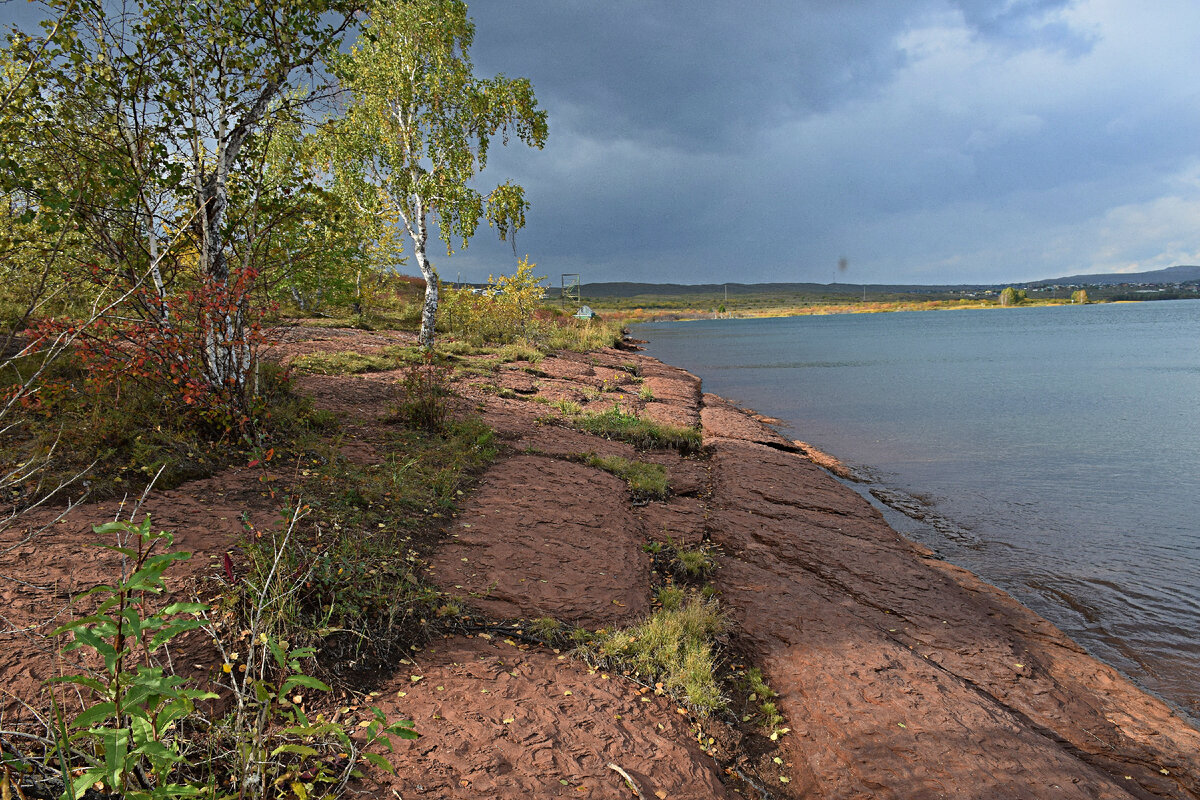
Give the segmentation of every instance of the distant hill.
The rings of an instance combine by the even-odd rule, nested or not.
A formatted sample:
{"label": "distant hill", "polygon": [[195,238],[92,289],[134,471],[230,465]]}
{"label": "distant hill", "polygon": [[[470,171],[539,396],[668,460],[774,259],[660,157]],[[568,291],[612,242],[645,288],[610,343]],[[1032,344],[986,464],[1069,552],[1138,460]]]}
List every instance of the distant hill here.
{"label": "distant hill", "polygon": [[1180,265],[1162,269],[1136,273],[1085,274],[1045,280],[1029,283],[1028,286],[1073,285],[1162,284],[1175,284],[1200,281],[1200,266],[1190,265]]}
{"label": "distant hill", "polygon": [[[597,282],[581,286],[584,297],[617,299],[651,296],[727,295],[797,294],[828,295],[832,293],[851,293],[862,290],[862,283],[836,283],[832,284],[775,282],[750,284],[738,283],[679,284],[675,283]],[[1027,287],[1070,286],[1113,286],[1121,284],[1156,285],[1171,285],[1188,282],[1200,282],[1200,266],[1183,265],[1137,273],[1083,274],[1021,283],[924,285],[918,284],[867,284],[871,294],[898,294],[915,295],[981,291],[1003,288],[1008,285]],[[558,287],[552,287],[550,293],[557,297]]]}

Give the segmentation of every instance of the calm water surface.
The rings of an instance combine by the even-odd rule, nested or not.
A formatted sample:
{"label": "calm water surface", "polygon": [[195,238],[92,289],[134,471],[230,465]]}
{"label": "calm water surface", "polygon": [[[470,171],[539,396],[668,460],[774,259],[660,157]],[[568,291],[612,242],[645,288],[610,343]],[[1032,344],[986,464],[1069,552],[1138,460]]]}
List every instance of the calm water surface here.
{"label": "calm water surface", "polygon": [[648,354],[696,373],[709,390],[786,421],[784,431],[865,470],[876,493],[918,507],[922,522],[886,509],[889,522],[912,538],[1005,589],[1099,656],[1200,721],[1200,418],[1200,301],[1131,304],[684,322],[638,326],[633,335],[649,340]]}

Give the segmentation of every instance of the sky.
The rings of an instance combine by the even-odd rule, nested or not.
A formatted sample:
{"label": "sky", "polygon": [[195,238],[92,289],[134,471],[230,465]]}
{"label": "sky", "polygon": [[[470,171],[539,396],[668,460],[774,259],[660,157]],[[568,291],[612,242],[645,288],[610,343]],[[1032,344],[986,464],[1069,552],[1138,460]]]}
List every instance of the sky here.
{"label": "sky", "polygon": [[471,53],[478,74],[529,77],[551,124],[547,146],[539,151],[517,143],[493,150],[481,180],[485,189],[510,178],[525,187],[531,207],[514,251],[484,225],[466,251],[436,260],[444,279],[477,281],[511,269],[525,253],[557,285],[562,273],[580,273],[582,281],[898,283],[926,284],[1015,282],[1083,273],[1140,271],[1200,261],[1200,4],[1193,0],[751,0],[476,0],[470,11],[478,29]]}

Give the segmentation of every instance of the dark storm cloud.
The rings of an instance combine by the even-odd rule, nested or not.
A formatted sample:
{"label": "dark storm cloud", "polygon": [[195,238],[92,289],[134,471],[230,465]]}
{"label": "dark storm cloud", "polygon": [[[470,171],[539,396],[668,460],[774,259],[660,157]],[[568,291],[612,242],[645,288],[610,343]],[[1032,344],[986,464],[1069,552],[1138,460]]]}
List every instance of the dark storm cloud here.
{"label": "dark storm cloud", "polygon": [[891,0],[867,2],[757,3],[749,6],[728,2],[672,3],[618,2],[596,3],[521,0],[502,3],[477,3],[471,10],[478,27],[475,57],[481,71],[532,76],[546,107],[565,115],[563,123],[599,139],[637,139],[703,149],[736,149],[753,131],[775,120],[827,108],[877,84],[899,65],[902,55],[887,41],[905,16]]}
{"label": "dark storm cloud", "polygon": [[[1200,155],[1193,132],[1200,121],[1200,97],[1189,74],[1200,53],[1189,32],[1200,23],[1200,9],[1185,0],[1136,5],[1129,0],[921,0],[917,2],[639,3],[522,0],[474,6],[479,71],[528,75],[551,116],[551,142],[543,153],[505,152],[488,172],[525,183],[533,207],[517,248],[543,263],[545,272],[580,271],[593,280],[831,280],[840,255],[852,261],[845,280],[942,282],[1018,280],[1080,271],[1153,268],[1200,257]],[[512,253],[481,238],[450,264],[475,275],[506,268]]]}

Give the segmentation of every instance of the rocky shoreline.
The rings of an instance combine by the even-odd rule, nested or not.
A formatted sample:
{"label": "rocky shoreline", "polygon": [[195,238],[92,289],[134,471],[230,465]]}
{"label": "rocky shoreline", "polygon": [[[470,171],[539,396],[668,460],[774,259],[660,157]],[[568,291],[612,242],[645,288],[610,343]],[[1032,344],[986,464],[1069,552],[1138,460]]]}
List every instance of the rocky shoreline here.
{"label": "rocky shoreline", "polygon": [[[362,702],[414,721],[422,737],[389,753],[398,775],[377,777],[376,792],[397,797],[625,797],[660,798],[1200,798],[1200,732],[1011,597],[895,533],[876,509],[758,418],[703,390],[697,377],[631,350],[563,353],[457,379],[463,413],[479,413],[499,438],[501,454],[464,501],[430,560],[429,577],[492,626],[434,640],[337,712],[353,715]],[[547,617],[587,629],[632,625],[652,610],[653,542],[710,547],[718,564],[710,579],[731,625],[721,641],[730,660],[762,667],[790,731],[774,741],[735,720],[695,719],[669,696],[522,636],[524,621]],[[86,553],[93,523],[112,517],[112,507],[81,505],[37,541],[22,545],[23,530],[10,530],[0,548],[5,631],[0,632],[0,674],[10,715],[16,698],[31,699],[54,668],[50,649],[33,636],[55,624],[37,587],[83,585],[101,565]],[[193,579],[220,570],[220,556],[237,541],[240,513],[267,519],[275,510],[249,469],[233,469],[149,497],[144,507],[195,556]],[[388,458],[385,419],[397,371],[348,376],[307,376],[300,387],[345,421],[344,456],[367,467]],[[601,411],[617,400],[653,421],[702,428],[705,453],[648,452],[581,432],[553,404],[565,400]],[[618,477],[580,462],[582,452],[661,463],[672,491],[665,500],[635,500]],[[319,350],[376,349],[412,340],[410,334],[299,330],[280,356]]]}
{"label": "rocky shoreline", "polygon": [[[646,537],[709,542],[719,553],[714,585],[733,622],[730,647],[765,670],[793,732],[779,740],[788,772],[784,795],[810,797],[1200,797],[1200,734],[1165,705],[1089,655],[1049,623],[1003,592],[898,535],[868,502],[815,465],[796,444],[717,396],[702,393],[697,377],[640,354],[605,352],[560,377],[586,384],[613,378],[613,367],[634,363],[654,397],[641,413],[664,423],[700,423],[708,455],[704,461],[665,458],[676,496],[633,512],[614,506],[612,488],[576,465],[553,467],[555,456],[587,446],[559,427],[526,430],[517,417],[522,401],[505,401],[484,416],[524,454],[498,466],[465,513],[479,515],[473,536],[447,548],[438,571],[466,588],[493,587],[483,604],[502,614],[531,617],[551,613],[584,624],[613,623],[645,613],[646,594],[627,589],[646,585],[635,550]],[[564,548],[546,560],[536,596],[518,586],[505,587],[505,576],[517,562],[530,571],[538,562],[531,552],[508,552],[507,543],[532,531]],[[568,518],[527,506],[507,516],[500,498],[535,495],[553,476],[564,482],[552,491],[571,500]],[[570,583],[605,566],[630,570],[620,577],[610,571],[590,602]],[[570,396],[571,389],[543,379],[538,391]],[[570,549],[581,542],[594,562],[576,562]],[[627,614],[614,615],[611,597],[618,596]],[[469,570],[458,559],[472,552]]]}

